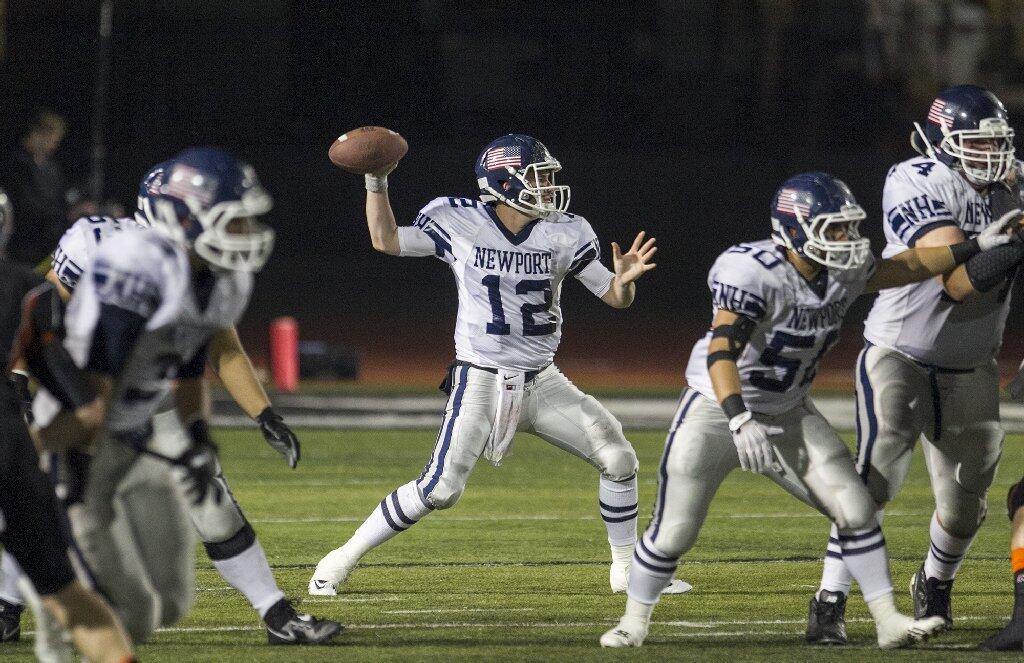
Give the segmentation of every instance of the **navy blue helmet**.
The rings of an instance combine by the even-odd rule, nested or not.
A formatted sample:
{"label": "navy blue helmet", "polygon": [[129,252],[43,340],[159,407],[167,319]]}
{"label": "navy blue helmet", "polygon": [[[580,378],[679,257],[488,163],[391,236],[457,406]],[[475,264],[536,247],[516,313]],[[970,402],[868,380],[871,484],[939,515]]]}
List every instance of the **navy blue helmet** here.
{"label": "navy blue helmet", "polygon": [[911,136],[911,145],[919,154],[941,161],[952,168],[960,170],[972,184],[983,186],[1003,180],[1009,173],[1014,163],[1014,132],[1008,122],[1008,115],[1004,106],[992,92],[974,85],[958,85],[942,91],[931,105],[924,126],[915,122],[915,131]]}
{"label": "navy blue helmet", "polygon": [[826,267],[841,269],[853,269],[864,265],[870,253],[870,241],[860,236],[859,224],[867,216],[846,184],[826,173],[815,172],[799,174],[788,179],[778,189],[772,199],[771,212],[774,242]]}
{"label": "navy blue helmet", "polygon": [[475,171],[481,192],[480,197],[483,202],[501,202],[523,213],[543,218],[554,212],[564,212],[569,208],[570,188],[565,185],[555,185],[555,173],[561,170],[561,165],[541,142],[529,136],[521,134],[509,134],[493,141],[484,148],[477,161]]}
{"label": "navy blue helmet", "polygon": [[255,218],[271,210],[272,200],[269,194],[260,184],[253,168],[223,151],[213,148],[190,148],[150,170],[140,184],[138,218],[172,237],[213,266],[223,269],[256,272],[265,264],[273,245],[274,231]]}

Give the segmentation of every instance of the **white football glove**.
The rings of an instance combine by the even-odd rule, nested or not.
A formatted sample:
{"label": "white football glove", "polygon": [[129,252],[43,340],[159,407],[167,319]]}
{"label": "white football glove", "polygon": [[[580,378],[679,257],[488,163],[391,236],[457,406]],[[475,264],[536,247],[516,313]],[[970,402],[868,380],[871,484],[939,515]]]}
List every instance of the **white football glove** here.
{"label": "white football glove", "polygon": [[736,446],[742,470],[758,473],[762,473],[771,468],[774,461],[774,452],[767,436],[783,433],[782,428],[766,426],[754,419],[752,413],[746,411],[732,418],[729,423],[729,427],[732,432],[733,440]]}
{"label": "white football glove", "polygon": [[1012,235],[1006,233],[1006,230],[1021,217],[1022,213],[1021,209],[1017,208],[1009,211],[1005,213],[994,222],[985,228],[976,238],[981,251],[986,251],[1001,245],[1009,243],[1012,239]]}

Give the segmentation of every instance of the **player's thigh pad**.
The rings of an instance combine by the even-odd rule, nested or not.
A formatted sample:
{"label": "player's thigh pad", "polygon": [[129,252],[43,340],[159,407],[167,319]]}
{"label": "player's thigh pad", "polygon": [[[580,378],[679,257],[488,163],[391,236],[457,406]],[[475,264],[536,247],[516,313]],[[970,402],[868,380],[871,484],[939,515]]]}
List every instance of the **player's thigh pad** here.
{"label": "player's thigh pad", "polygon": [[870,344],[862,350],[856,366],[857,420],[858,441],[857,446],[857,469],[875,501],[880,504],[890,501],[897,495],[909,472],[914,446],[923,429],[933,423],[933,414],[931,392],[927,371],[899,353]]}
{"label": "player's thigh pad", "polygon": [[667,437],[658,472],[658,490],[653,518],[647,532],[659,552],[669,556],[680,556],[692,547],[703,523],[712,499],[728,473],[740,465],[726,417],[719,406],[692,389],[686,389],[676,411],[673,425]]}
{"label": "player's thigh pad", "polygon": [[[189,515],[201,541],[205,544],[211,558],[220,559],[231,557],[242,550],[225,550],[223,554],[218,554],[216,545],[231,541],[236,535],[240,538],[244,536],[245,541],[234,547],[247,548],[252,543],[246,519],[230,490],[218,460],[216,480],[221,490],[220,498],[210,490],[199,504],[194,504],[187,500]],[[156,414],[153,419],[154,433],[151,443],[154,449],[165,455],[177,457],[192,444],[176,412],[169,411]],[[171,475],[176,479],[180,490],[184,493],[188,480],[187,475],[179,468],[174,468]]]}
{"label": "player's thigh pad", "polygon": [[939,374],[936,379],[941,407],[941,432],[937,440],[926,429],[924,450],[939,518],[946,530],[955,536],[967,537],[973,535],[984,518],[987,491],[994,479],[1003,447],[1004,433],[999,420],[999,378],[994,360],[966,374]]}
{"label": "player's thigh pad", "polygon": [[455,366],[453,385],[432,455],[418,481],[418,486],[431,506],[438,509],[444,509],[453,506],[460,498],[472,469],[482,453],[492,427],[496,404],[496,375],[488,372],[467,366]]}
{"label": "player's thigh pad", "polygon": [[164,627],[174,624],[186,614],[194,600],[195,572],[195,540],[184,498],[175,482],[170,476],[166,464],[150,457],[142,457],[136,464],[131,473],[145,476],[138,480],[129,482],[118,493],[120,513],[126,525],[123,536],[129,537],[151,587],[159,599],[159,624]]}
{"label": "player's thigh pad", "polygon": [[858,530],[868,526],[875,521],[876,505],[856,471],[854,460],[849,450],[829,423],[809,399],[781,418],[786,432],[775,445],[777,451],[786,461],[788,465],[800,474],[799,478],[813,498],[811,505],[821,510],[842,530]]}
{"label": "player's thigh pad", "polygon": [[619,421],[596,399],[582,392],[554,366],[550,365],[542,371],[526,389],[521,427],[534,433],[546,441],[591,463],[608,479],[618,481],[629,479],[636,474],[638,467],[636,454],[624,435]]}

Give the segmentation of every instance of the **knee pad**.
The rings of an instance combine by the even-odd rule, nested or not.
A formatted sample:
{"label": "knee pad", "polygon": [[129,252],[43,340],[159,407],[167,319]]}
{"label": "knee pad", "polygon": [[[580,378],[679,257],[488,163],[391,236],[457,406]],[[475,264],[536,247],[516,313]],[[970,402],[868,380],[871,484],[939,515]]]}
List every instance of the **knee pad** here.
{"label": "knee pad", "polygon": [[459,500],[464,490],[465,486],[464,482],[457,483],[446,478],[442,477],[434,487],[430,494],[426,497],[426,501],[435,509],[442,510],[453,507]]}
{"label": "knee pad", "polygon": [[1024,506],[1024,478],[1023,478],[1008,489],[1007,500],[1008,518],[1012,521],[1018,509]]}
{"label": "knee pad", "polygon": [[955,505],[947,504],[936,504],[936,510],[943,529],[951,535],[960,538],[969,538],[974,536],[985,519],[987,512],[987,504],[985,496],[978,496],[963,492]]}
{"label": "knee pad", "polygon": [[243,526],[230,536],[222,541],[216,542],[203,541],[203,544],[209,558],[214,561],[233,558],[251,547],[256,542],[256,535],[249,522],[243,517]]}
{"label": "knee pad", "polygon": [[598,458],[601,464],[601,473],[603,477],[612,481],[620,482],[628,480],[635,476],[638,470],[638,459],[632,447],[628,443],[624,446],[618,446],[611,448],[604,448],[598,454]]}

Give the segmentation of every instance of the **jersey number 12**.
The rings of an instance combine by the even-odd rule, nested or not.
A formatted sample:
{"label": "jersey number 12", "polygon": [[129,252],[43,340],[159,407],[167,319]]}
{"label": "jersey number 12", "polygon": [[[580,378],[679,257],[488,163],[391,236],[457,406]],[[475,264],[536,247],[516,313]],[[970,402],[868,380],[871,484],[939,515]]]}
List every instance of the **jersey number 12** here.
{"label": "jersey number 12", "polygon": [[[552,321],[545,323],[536,323],[533,314],[548,312],[553,302],[553,296],[549,279],[534,280],[528,279],[519,281],[516,285],[516,294],[523,295],[534,292],[543,292],[544,304],[523,303],[520,308],[523,325],[522,336],[539,336],[551,334],[555,331],[556,323]],[[508,335],[512,329],[506,321],[504,309],[500,291],[500,275],[487,275],[482,280],[482,284],[487,287],[492,314],[492,322],[486,324],[486,333],[494,335]]]}

